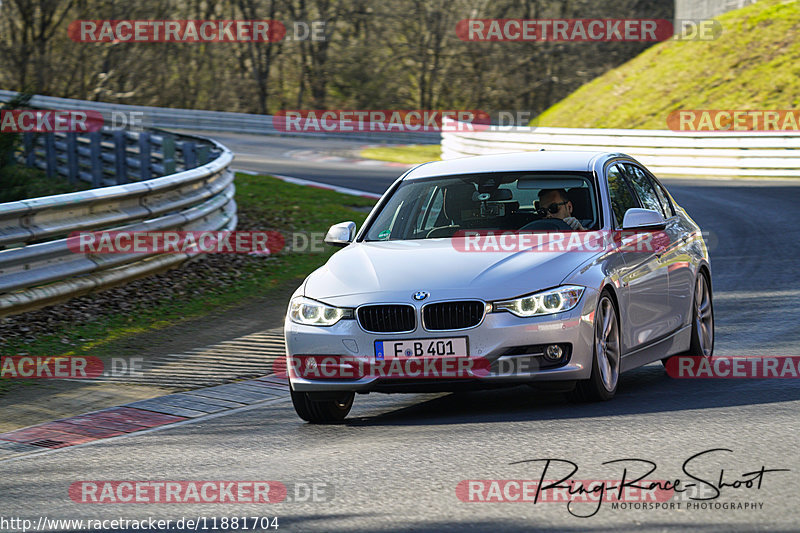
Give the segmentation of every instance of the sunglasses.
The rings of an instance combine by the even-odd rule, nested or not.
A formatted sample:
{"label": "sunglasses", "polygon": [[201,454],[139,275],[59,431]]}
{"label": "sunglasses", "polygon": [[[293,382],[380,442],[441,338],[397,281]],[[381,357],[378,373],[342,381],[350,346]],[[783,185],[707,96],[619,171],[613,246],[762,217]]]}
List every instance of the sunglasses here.
{"label": "sunglasses", "polygon": [[558,212],[561,205],[566,205],[569,201],[569,200],[561,202],[549,204],[546,208],[542,206],[539,210],[540,214],[545,214],[548,212],[552,214],[556,214]]}

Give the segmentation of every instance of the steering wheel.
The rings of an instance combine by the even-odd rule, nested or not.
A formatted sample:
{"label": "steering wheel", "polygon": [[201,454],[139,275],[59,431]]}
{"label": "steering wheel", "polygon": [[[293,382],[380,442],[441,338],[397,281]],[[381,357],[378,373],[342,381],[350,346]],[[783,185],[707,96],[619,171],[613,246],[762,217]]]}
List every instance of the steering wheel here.
{"label": "steering wheel", "polygon": [[520,228],[520,230],[544,230],[567,231],[573,231],[572,227],[561,219],[555,218],[545,218],[533,221]]}

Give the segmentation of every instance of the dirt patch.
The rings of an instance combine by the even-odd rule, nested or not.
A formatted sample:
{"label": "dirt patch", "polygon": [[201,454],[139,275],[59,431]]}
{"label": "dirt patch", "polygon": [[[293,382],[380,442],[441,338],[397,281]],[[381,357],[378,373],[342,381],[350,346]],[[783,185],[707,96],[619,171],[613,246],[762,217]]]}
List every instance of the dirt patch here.
{"label": "dirt patch", "polygon": [[234,307],[183,322],[175,325],[114,341],[109,345],[118,356],[133,356],[150,357],[173,353],[179,353],[213,344],[267,329],[282,327],[287,308],[289,298],[302,281],[298,279],[287,283],[271,292],[268,297],[255,299]]}

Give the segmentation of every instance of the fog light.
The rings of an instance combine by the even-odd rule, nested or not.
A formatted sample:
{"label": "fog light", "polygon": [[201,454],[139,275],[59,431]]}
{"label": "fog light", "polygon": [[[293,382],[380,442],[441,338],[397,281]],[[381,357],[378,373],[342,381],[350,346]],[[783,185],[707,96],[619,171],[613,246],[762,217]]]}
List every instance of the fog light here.
{"label": "fog light", "polygon": [[548,345],[545,350],[544,355],[545,359],[551,361],[555,361],[559,360],[562,356],[563,352],[560,346],[555,344],[553,345]]}

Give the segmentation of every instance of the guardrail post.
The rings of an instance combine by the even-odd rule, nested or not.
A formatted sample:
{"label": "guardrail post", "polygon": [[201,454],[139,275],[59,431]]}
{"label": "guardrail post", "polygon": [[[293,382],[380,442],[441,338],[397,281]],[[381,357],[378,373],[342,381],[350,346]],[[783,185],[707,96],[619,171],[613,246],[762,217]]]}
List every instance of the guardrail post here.
{"label": "guardrail post", "polygon": [[190,141],[184,141],[182,144],[182,149],[184,164],[184,170],[188,169],[193,168],[197,166],[196,150],[196,146],[194,142]]}
{"label": "guardrail post", "polygon": [[138,136],[139,156],[140,165],[139,170],[139,177],[140,181],[150,180],[152,176],[151,159],[151,141],[149,132],[140,132]]}
{"label": "guardrail post", "polygon": [[35,161],[36,157],[35,148],[36,135],[32,132],[25,132],[23,135],[23,142],[25,162],[26,165],[32,167],[35,165]]}
{"label": "guardrail post", "polygon": [[46,173],[48,178],[52,178],[58,175],[57,163],[55,147],[55,139],[53,133],[49,133],[45,135],[45,146],[46,168]]}
{"label": "guardrail post", "polygon": [[90,171],[92,179],[92,185],[95,187],[103,187],[103,169],[101,157],[101,131],[93,131],[89,132],[90,148]]}
{"label": "guardrail post", "polygon": [[78,164],[77,141],[77,133],[73,131],[71,132],[67,132],[66,137],[67,160],[68,178],[71,183],[76,183],[78,179],[78,171],[79,169]]}
{"label": "guardrail post", "polygon": [[121,129],[117,129],[112,132],[114,147],[115,180],[117,184],[129,183],[127,172],[127,138],[126,131]]}
{"label": "guardrail post", "polygon": [[198,165],[204,165],[209,162],[210,158],[210,147],[206,145],[202,145],[197,148],[197,153]]}
{"label": "guardrail post", "polygon": [[165,176],[176,172],[175,152],[175,141],[173,135],[163,134],[162,139],[162,147],[161,145],[162,155],[163,171]]}

